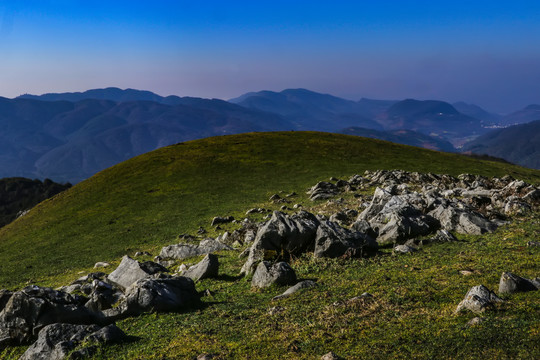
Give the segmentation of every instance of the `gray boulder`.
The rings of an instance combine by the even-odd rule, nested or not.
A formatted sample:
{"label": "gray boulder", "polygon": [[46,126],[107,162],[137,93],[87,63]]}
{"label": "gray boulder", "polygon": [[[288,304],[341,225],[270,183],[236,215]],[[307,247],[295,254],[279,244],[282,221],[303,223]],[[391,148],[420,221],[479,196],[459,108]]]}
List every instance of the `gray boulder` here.
{"label": "gray boulder", "polygon": [[307,194],[310,195],[310,200],[314,201],[317,200],[322,200],[331,198],[339,193],[339,188],[335,185],[331,183],[327,182],[319,182],[308,191]]}
{"label": "gray boulder", "polygon": [[242,268],[241,272],[247,275],[253,273],[255,265],[264,259],[265,255],[270,256],[285,253],[296,255],[304,252],[313,250],[314,246],[314,242],[319,221],[313,214],[303,211],[293,215],[289,216],[281,212],[275,211],[269,221],[259,227],[256,237],[249,251],[248,259]]}
{"label": "gray boulder", "polygon": [[536,283],[532,280],[526,279],[509,272],[503,272],[499,284],[499,294],[507,293],[510,294],[518,292],[522,292],[538,290],[540,284]]}
{"label": "gray boulder", "polygon": [[475,313],[482,313],[489,309],[493,308],[495,303],[504,301],[495,294],[483,285],[479,285],[471,288],[467,293],[464,299],[458,305],[455,312],[458,313],[462,311],[468,310]]}
{"label": "gray boulder", "polygon": [[252,279],[252,286],[260,288],[268,287],[274,284],[282,286],[283,285],[292,285],[297,281],[295,271],[285,262],[279,262],[272,265],[269,261],[261,261],[257,267]]}
{"label": "gray boulder", "polygon": [[[68,358],[79,358],[93,355],[96,344],[105,343],[105,344],[123,341],[127,337],[119,328],[114,325],[110,325],[102,328],[96,325],[77,325],[60,323],[56,323],[44,327],[39,333],[36,342],[30,346],[20,358],[20,360],[58,360]],[[83,343],[85,344],[82,348],[76,349]]]}
{"label": "gray boulder", "polygon": [[300,282],[299,282],[295,285],[289,288],[283,293],[280,295],[276,296],[271,300],[276,300],[287,297],[301,290],[311,288],[318,286],[314,281],[310,280],[305,280]]}
{"label": "gray boulder", "polygon": [[218,276],[219,268],[219,261],[217,255],[211,254],[207,254],[200,262],[193,266],[192,266],[182,273],[182,276],[188,277],[195,281],[198,281],[205,278],[210,278]]}
{"label": "gray boulder", "polygon": [[398,245],[393,248],[393,252],[399,254],[410,254],[417,251],[417,249],[411,246],[407,245]]}
{"label": "gray boulder", "polygon": [[447,230],[443,229],[439,229],[436,233],[430,240],[434,242],[450,242],[457,241],[457,238],[451,233]]}
{"label": "gray boulder", "polygon": [[176,259],[181,260],[192,257],[209,254],[215,252],[223,250],[231,250],[233,249],[229,246],[213,239],[209,238],[202,241],[199,245],[182,244],[170,245],[162,248],[159,256],[164,259]]}
{"label": "gray boulder", "polygon": [[141,279],[133,284],[126,290],[125,295],[117,307],[103,311],[107,319],[111,321],[152,311],[161,312],[166,312],[179,311],[192,305],[196,305],[200,303],[200,298],[196,290],[192,279],[184,277],[171,277],[163,275],[159,276],[155,276]]}
{"label": "gray boulder", "polygon": [[485,233],[494,231],[497,227],[497,225],[491,222],[478,213],[462,209],[458,209],[453,206],[446,206],[442,204],[428,214],[440,222],[442,228],[449,231],[454,231],[463,234],[480,235]]}
{"label": "gray boulder", "polygon": [[0,344],[7,344],[12,343],[19,344],[26,343],[35,338],[39,330],[47,325],[55,323],[86,324],[99,324],[105,322],[101,314],[93,312],[83,306],[85,299],[77,296],[73,296],[67,293],[47,288],[43,288],[36,286],[29,286],[14,293],[10,298],[4,308],[0,313]]}
{"label": "gray boulder", "polygon": [[354,250],[357,254],[361,256],[377,250],[378,246],[375,240],[368,235],[358,232],[353,232],[340,226],[333,222],[327,220],[321,222],[317,229],[315,240],[314,256],[317,257],[334,257],[333,258],[342,256],[350,249]]}
{"label": "gray boulder", "polygon": [[88,300],[85,304],[85,307],[92,311],[100,311],[105,310],[110,308],[122,297],[123,293],[109,284],[99,280],[94,280],[91,285],[91,292]]}
{"label": "gray boulder", "polygon": [[226,216],[228,217],[214,217],[211,223],[211,226],[215,226],[221,224],[229,223],[233,221],[234,221],[234,217],[230,216]]}
{"label": "gray boulder", "polygon": [[138,280],[154,274],[161,271],[167,271],[167,269],[156,263],[150,261],[141,263],[125,255],[117,268],[107,277],[107,281],[115,285],[124,290]]}

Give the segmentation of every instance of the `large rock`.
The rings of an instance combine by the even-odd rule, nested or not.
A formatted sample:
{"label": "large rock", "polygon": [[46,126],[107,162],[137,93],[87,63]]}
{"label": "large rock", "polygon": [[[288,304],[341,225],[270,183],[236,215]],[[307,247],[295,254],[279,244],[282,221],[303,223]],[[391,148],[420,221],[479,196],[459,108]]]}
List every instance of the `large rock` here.
{"label": "large rock", "polygon": [[354,232],[344,228],[331,221],[326,220],[320,223],[316,233],[314,255],[316,257],[334,257],[332,258],[343,256],[350,248],[360,256],[366,255],[366,254],[377,250],[378,246],[374,239],[367,235],[359,232]]}
{"label": "large rock", "polygon": [[538,290],[540,283],[536,282],[533,280],[526,279],[509,272],[503,272],[499,284],[499,294],[507,293],[509,294],[518,292],[522,292]]}
{"label": "large rock", "polygon": [[161,271],[167,271],[167,269],[156,263],[150,262],[141,263],[133,259],[126,255],[122,259],[120,265],[107,277],[107,281],[119,287],[124,290],[137,281]]}
{"label": "large rock", "polygon": [[[114,325],[110,325],[102,328],[96,325],[77,325],[61,323],[55,323],[45,327],[40,331],[36,342],[30,346],[20,358],[20,360],[60,360],[68,357],[73,358],[78,358],[90,356],[93,354],[97,344],[118,342],[123,340],[127,337],[119,328]],[[84,343],[80,349],[76,348]]]}
{"label": "large rock", "polygon": [[125,292],[125,296],[120,302],[118,306],[103,312],[108,320],[114,320],[130,316],[134,316],[146,312],[154,311],[159,312],[169,312],[182,310],[190,306],[199,304],[200,298],[196,290],[192,279],[185,277],[171,277],[163,275],[160,276],[156,275],[153,277],[140,279],[129,287]]}
{"label": "large rock", "polygon": [[83,306],[85,299],[77,296],[73,296],[67,293],[47,288],[43,288],[36,286],[28,286],[12,295],[4,308],[0,313],[0,344],[13,343],[18,344],[27,343],[35,337],[40,329],[47,325],[55,323],[86,324],[103,323],[104,320],[101,314],[93,312]]}
{"label": "large rock", "polygon": [[285,262],[279,262],[272,265],[272,264],[266,261],[261,261],[257,267],[252,279],[252,286],[260,288],[268,287],[274,284],[282,286],[283,285],[291,285],[295,283],[297,279],[294,270]]}
{"label": "large rock", "polygon": [[310,200],[314,201],[317,200],[322,200],[331,198],[339,193],[339,188],[335,185],[331,183],[327,182],[319,182],[314,186],[306,193],[310,195]]}
{"label": "large rock", "polygon": [[85,303],[85,307],[86,307],[92,311],[100,311],[108,309],[112,307],[123,295],[121,291],[109,284],[99,280],[94,280],[91,285],[91,291],[89,295],[89,300]]}
{"label": "large rock", "polygon": [[209,238],[202,241],[199,245],[182,244],[168,245],[170,246],[163,247],[159,255],[161,258],[168,259],[166,258],[182,260],[188,258],[212,253],[223,250],[232,250],[231,247],[218,241]]}
{"label": "large rock", "polygon": [[454,231],[463,234],[480,235],[485,233],[494,231],[497,227],[497,225],[491,222],[479,214],[474,212],[456,208],[451,206],[440,205],[428,214],[440,222],[442,228],[449,231]]}
{"label": "large rock", "polygon": [[188,277],[195,281],[198,281],[205,278],[217,277],[219,270],[219,261],[217,255],[211,254],[207,254],[198,264],[192,266],[182,273],[182,276]]}
{"label": "large rock", "polygon": [[315,237],[319,221],[313,214],[303,211],[291,216],[275,211],[272,215],[271,219],[259,228],[254,242],[250,249],[248,258],[242,269],[242,273],[247,274],[253,273],[255,265],[267,256],[276,256],[285,253],[296,255],[304,252],[313,250]]}
{"label": "large rock", "polygon": [[456,309],[456,313],[467,310],[471,311],[475,313],[482,313],[489,309],[493,308],[495,303],[504,301],[496,295],[486,287],[482,285],[478,285],[471,288],[467,293],[464,299],[458,305]]}

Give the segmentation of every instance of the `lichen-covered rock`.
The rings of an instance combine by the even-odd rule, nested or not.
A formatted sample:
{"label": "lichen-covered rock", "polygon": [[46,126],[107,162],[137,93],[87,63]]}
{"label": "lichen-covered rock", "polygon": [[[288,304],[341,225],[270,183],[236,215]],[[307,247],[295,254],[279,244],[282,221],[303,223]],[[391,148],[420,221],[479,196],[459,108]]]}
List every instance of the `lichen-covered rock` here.
{"label": "lichen-covered rock", "polygon": [[296,281],[296,275],[293,269],[285,262],[280,262],[273,264],[266,261],[261,261],[257,267],[253,275],[252,282],[252,286],[260,288],[268,287],[274,284],[282,286],[283,285],[293,285]]}

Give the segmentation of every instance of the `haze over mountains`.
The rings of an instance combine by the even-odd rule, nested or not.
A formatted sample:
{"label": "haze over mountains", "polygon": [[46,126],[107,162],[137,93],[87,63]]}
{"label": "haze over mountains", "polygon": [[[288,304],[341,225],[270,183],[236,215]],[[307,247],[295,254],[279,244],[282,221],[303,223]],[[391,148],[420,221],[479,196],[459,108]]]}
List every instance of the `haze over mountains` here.
{"label": "haze over mountains", "polygon": [[[78,182],[103,169],[134,156],[174,143],[211,136],[255,131],[308,130],[349,133],[445,151],[456,151],[452,147],[491,131],[488,127],[540,119],[540,107],[533,105],[515,113],[502,117],[470,104],[460,103],[450,104],[442,101],[406,99],[402,101],[364,99],[354,101],[301,89],[290,89],[279,92],[265,91],[249,93],[228,101],[174,96],[163,97],[148,91],[108,88],[75,93],[46,94],[38,96],[27,94],[14,99],[0,98],[0,122],[3,130],[0,136],[0,177],[24,176],[34,178],[50,178],[56,181]],[[477,147],[494,156],[489,146]],[[527,166],[531,164],[516,161]]]}

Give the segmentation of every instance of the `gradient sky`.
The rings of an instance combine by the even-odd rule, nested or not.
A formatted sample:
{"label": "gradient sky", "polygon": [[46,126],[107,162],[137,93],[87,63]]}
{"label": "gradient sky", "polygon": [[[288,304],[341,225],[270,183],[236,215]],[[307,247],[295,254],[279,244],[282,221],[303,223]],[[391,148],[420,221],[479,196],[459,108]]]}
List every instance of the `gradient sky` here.
{"label": "gradient sky", "polygon": [[249,91],[305,88],[357,100],[363,97],[386,99],[416,98],[472,102],[495,112],[509,112],[540,101],[540,1],[316,1],[254,1],[155,1],[0,0],[0,96],[13,97],[25,93],[80,91],[111,86],[150,90],[162,95],[213,97],[227,99]]}

